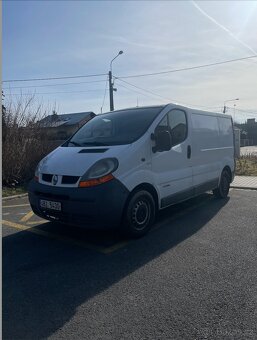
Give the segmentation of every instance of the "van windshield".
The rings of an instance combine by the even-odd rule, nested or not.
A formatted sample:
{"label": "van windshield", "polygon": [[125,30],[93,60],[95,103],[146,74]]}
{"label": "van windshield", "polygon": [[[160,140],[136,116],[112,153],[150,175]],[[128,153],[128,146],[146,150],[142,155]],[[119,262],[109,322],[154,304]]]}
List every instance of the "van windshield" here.
{"label": "van windshield", "polygon": [[139,108],[116,111],[99,115],[95,117],[88,122],[81,128],[74,135],[64,146],[71,146],[75,147],[82,146],[94,146],[117,145],[128,144],[132,143],[138,139],[144,134],[163,108],[164,106]]}

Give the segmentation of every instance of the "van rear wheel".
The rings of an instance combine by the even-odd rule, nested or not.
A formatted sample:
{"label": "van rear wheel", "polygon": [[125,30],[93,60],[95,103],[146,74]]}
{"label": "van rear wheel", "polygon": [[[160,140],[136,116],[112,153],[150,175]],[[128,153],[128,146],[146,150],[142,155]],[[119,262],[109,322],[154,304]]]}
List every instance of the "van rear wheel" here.
{"label": "van rear wheel", "polygon": [[155,218],[155,209],[156,211],[155,203],[153,197],[149,192],[144,190],[140,190],[135,193],[130,199],[125,212],[123,226],[123,230],[128,237],[138,238],[146,234],[150,229],[154,222]]}
{"label": "van rear wheel", "polygon": [[221,175],[220,182],[218,188],[214,189],[213,192],[214,196],[218,198],[226,198],[228,195],[230,187],[230,177],[228,171],[224,170],[223,171]]}

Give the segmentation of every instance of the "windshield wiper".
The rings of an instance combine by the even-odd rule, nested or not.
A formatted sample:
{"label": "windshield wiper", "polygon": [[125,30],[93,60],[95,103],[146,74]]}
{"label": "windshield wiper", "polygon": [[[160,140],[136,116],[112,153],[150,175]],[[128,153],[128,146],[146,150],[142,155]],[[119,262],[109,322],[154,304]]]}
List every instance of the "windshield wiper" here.
{"label": "windshield wiper", "polygon": [[73,145],[81,147],[82,145],[73,141],[69,141],[69,144],[73,144]]}

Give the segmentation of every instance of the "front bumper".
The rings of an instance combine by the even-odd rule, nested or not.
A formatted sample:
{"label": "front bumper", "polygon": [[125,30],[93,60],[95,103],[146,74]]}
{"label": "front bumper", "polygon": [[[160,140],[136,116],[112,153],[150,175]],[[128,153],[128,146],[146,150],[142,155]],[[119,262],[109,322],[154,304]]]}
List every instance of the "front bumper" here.
{"label": "front bumper", "polygon": [[[114,228],[120,225],[123,211],[129,192],[125,186],[117,180],[114,179],[106,183],[90,188],[79,188],[55,187],[41,184],[33,180],[30,182],[28,192],[29,199],[33,212],[37,215],[48,220],[57,221],[73,225],[77,225],[88,228]],[[40,207],[40,200],[42,199],[61,203],[62,208],[61,212]]]}

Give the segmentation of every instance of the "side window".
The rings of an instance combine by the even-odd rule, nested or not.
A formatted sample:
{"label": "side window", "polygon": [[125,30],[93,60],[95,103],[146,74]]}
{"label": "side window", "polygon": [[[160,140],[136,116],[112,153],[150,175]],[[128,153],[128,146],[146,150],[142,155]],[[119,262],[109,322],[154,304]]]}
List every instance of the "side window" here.
{"label": "side window", "polygon": [[169,131],[170,133],[170,128],[168,122],[168,115],[165,115],[161,121],[158,125],[155,130],[155,134],[156,133],[163,131]]}
{"label": "side window", "polygon": [[164,131],[164,129],[167,130],[168,128],[168,117],[166,114],[164,117],[158,125],[157,128],[162,129],[162,127]]}
{"label": "side window", "polygon": [[168,113],[168,117],[170,130],[172,138],[172,146],[179,144],[185,140],[187,136],[187,123],[186,116],[185,112],[180,110],[174,109]]}

